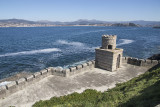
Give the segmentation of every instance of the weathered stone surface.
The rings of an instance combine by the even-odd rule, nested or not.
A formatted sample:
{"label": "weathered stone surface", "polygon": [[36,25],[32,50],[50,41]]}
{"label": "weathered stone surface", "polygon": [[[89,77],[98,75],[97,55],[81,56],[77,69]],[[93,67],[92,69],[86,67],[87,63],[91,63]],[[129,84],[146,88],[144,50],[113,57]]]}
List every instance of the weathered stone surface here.
{"label": "weathered stone surface", "polygon": [[38,82],[33,83],[35,84],[29,85],[23,90],[21,90],[16,93],[9,96],[4,98],[6,99],[0,100],[0,105],[4,105],[1,107],[8,107],[12,105],[16,106],[17,107],[31,107],[35,102],[43,99],[44,100],[48,100],[52,97],[56,96],[57,97],[66,95],[70,94],[74,92],[82,92],[87,89],[94,89],[98,91],[107,91],[107,89],[110,89],[114,87],[118,83],[125,82],[129,80],[134,77],[136,77],[141,74],[148,70],[147,69],[146,67],[132,66],[134,65],[124,63],[122,68],[118,69],[117,72],[109,72],[105,70],[97,68],[95,68],[91,70],[89,70],[79,75],[76,75],[70,78],[63,78],[65,77],[51,75]]}
{"label": "weathered stone surface", "polygon": [[[110,49],[103,50],[105,49],[96,49],[96,61],[95,66],[97,67],[111,71],[114,71],[121,66],[122,62],[122,55],[123,49],[109,50]],[[117,60],[118,56],[119,58],[119,62]],[[118,66],[117,68],[117,62],[119,63]],[[99,54],[100,52],[100,56]],[[102,53],[104,54],[101,54]]]}
{"label": "weathered stone surface", "polygon": [[140,59],[128,57],[127,63],[132,65],[141,66],[152,67],[158,64],[158,61],[157,60],[153,60],[145,59],[147,60],[143,59]]}
{"label": "weathered stone surface", "polygon": [[56,68],[52,67],[48,67],[47,69],[48,73],[48,75],[51,75],[55,72]]}
{"label": "weathered stone surface", "polygon": [[34,75],[35,80],[40,80],[42,76],[40,72],[36,72],[32,75]]}
{"label": "weathered stone surface", "polygon": [[20,79],[16,81],[18,89],[20,89],[24,88],[26,83],[27,83],[25,78],[20,78]]}
{"label": "weathered stone surface", "polygon": [[122,57],[122,61],[123,63],[127,63],[127,59],[126,61],[125,57]]}
{"label": "weathered stone surface", "polygon": [[157,65],[158,63],[158,61],[156,60],[151,60],[153,66]]}
{"label": "weathered stone surface", "polygon": [[82,71],[88,70],[88,68],[87,63],[83,63],[82,66],[83,67]]}
{"label": "weathered stone surface", "polygon": [[47,69],[46,69],[44,69],[40,71],[42,76],[45,77],[49,76],[47,75],[48,71]]}
{"label": "weathered stone surface", "polygon": [[78,73],[82,71],[82,65],[77,65],[76,67],[77,71],[76,72]]}
{"label": "weathered stone surface", "polygon": [[17,80],[17,85],[24,84],[25,81],[26,83],[26,79],[25,78],[21,78]]}
{"label": "weathered stone surface", "polygon": [[70,69],[65,69],[63,70],[64,74],[65,77],[69,77],[70,75]]}
{"label": "weathered stone surface", "polygon": [[90,61],[93,62],[91,63],[95,65],[95,60]]}
{"label": "weathered stone surface", "polygon": [[92,69],[93,65],[91,61],[87,62],[87,64],[88,68],[89,66],[89,69]]}
{"label": "weathered stone surface", "polygon": [[27,82],[32,82],[34,78],[34,76],[32,75],[30,75],[26,77]]}
{"label": "weathered stone surface", "polygon": [[54,75],[60,76],[64,76],[64,73],[62,68],[56,68],[55,73],[54,71]]}
{"label": "weathered stone surface", "polygon": [[17,86],[16,81],[12,81],[12,82],[6,85],[6,87],[9,93],[13,93],[17,91]]}
{"label": "weathered stone surface", "polygon": [[146,60],[147,65],[148,64],[151,64],[152,61],[150,60]]}
{"label": "weathered stone surface", "polygon": [[70,70],[71,75],[76,74],[76,67],[73,67],[69,68]]}
{"label": "weathered stone surface", "polygon": [[7,92],[6,86],[0,86],[0,99],[6,97],[6,90]]}
{"label": "weathered stone surface", "polygon": [[[116,40],[117,36],[115,35],[103,35],[102,38],[102,49],[115,49],[116,47]],[[112,47],[109,47],[110,46]]]}

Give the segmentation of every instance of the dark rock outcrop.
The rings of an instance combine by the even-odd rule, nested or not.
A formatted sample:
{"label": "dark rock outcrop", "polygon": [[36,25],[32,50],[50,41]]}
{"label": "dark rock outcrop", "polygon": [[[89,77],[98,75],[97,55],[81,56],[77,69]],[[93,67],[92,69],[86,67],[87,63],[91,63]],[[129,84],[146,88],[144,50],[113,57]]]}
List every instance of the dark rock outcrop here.
{"label": "dark rock outcrop", "polygon": [[147,59],[154,60],[160,60],[160,54],[156,54],[152,56]]}

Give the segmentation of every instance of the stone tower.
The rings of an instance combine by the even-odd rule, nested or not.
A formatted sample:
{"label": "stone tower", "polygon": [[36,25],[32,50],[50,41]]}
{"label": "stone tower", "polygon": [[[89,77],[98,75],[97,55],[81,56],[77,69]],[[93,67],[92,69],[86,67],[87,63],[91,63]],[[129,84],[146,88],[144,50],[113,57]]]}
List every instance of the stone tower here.
{"label": "stone tower", "polygon": [[122,57],[123,49],[120,49],[116,48],[116,40],[117,36],[115,35],[103,35],[102,38],[102,47],[96,49],[96,59],[95,57],[96,63],[96,67],[97,67],[108,70],[109,71],[114,71],[118,69],[118,67],[119,69],[122,63]]}

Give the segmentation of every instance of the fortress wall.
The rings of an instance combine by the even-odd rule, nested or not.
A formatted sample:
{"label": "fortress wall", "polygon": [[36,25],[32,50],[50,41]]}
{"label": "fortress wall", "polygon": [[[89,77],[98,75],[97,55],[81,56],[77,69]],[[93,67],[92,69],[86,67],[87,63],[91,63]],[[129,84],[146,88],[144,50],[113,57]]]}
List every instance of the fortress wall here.
{"label": "fortress wall", "polygon": [[80,65],[74,66],[76,67],[72,67],[65,69],[56,68],[52,67],[49,67],[40,71],[41,72],[36,72],[33,74],[26,77],[21,78],[15,81],[13,81],[10,83],[4,86],[1,86],[0,89],[0,98],[3,98],[12,94],[18,91],[18,90],[22,90],[24,88],[28,85],[33,84],[31,83],[37,82],[46,77],[50,75],[60,76],[64,77],[68,77],[85,71],[88,70],[89,70],[95,67],[95,61],[93,60],[88,62],[87,62]]}
{"label": "fortress wall", "polygon": [[10,83],[6,85],[2,86],[0,86],[0,99],[8,96],[18,91],[19,90],[21,90],[26,87],[26,86],[38,81],[46,77],[51,74],[51,73],[47,71],[51,69],[50,68],[48,69],[41,70],[40,72],[37,72],[33,74],[26,77],[21,78],[15,81],[13,81]]}
{"label": "fortress wall", "polygon": [[[68,77],[79,73],[84,72],[88,70],[93,69],[95,66],[95,60],[94,60],[78,65],[77,66],[64,69],[57,68],[53,67],[49,67],[40,71],[41,72],[36,72],[33,74],[23,78],[21,78],[15,81],[13,81],[10,83],[4,86],[1,86],[0,89],[0,98],[3,98],[12,94],[18,91],[18,90],[22,90],[24,88],[28,85],[33,84],[31,83],[37,82],[46,77],[50,75],[60,76],[64,77]],[[159,61],[155,60],[150,60],[140,59],[129,57],[122,57],[122,62],[125,63],[126,63],[138,66],[143,66],[152,67],[158,64],[159,62],[160,64],[160,59]],[[105,64],[104,66],[106,66]]]}
{"label": "fortress wall", "polygon": [[95,67],[95,61],[93,60],[94,61],[90,61],[86,63],[84,63],[80,65],[74,66],[76,67],[71,67],[68,69],[64,69],[65,77],[68,77],[79,73],[83,72],[87,70],[89,70]]}
{"label": "fortress wall", "polygon": [[160,60],[153,60],[145,59],[141,59],[130,57],[123,57],[122,59],[123,63],[127,63],[132,65],[141,66],[152,67],[160,63]]}
{"label": "fortress wall", "polygon": [[[93,69],[95,66],[95,60],[94,60],[78,65],[77,66],[64,69],[57,68],[53,67],[49,67],[40,71],[41,72],[36,72],[33,74],[23,78],[21,78],[15,81],[13,81],[10,83],[4,86],[1,86],[0,89],[0,98],[3,98],[12,94],[18,91],[18,90],[22,90],[24,88],[28,85],[33,84],[31,83],[37,82],[46,77],[50,75],[60,76],[64,77],[68,77],[79,73],[84,72],[88,70]],[[160,63],[160,59],[159,61],[155,60],[150,60],[140,59],[129,57],[122,57],[122,62],[125,63],[126,63],[138,66],[143,66],[152,67]],[[105,64],[104,66],[106,66]]]}

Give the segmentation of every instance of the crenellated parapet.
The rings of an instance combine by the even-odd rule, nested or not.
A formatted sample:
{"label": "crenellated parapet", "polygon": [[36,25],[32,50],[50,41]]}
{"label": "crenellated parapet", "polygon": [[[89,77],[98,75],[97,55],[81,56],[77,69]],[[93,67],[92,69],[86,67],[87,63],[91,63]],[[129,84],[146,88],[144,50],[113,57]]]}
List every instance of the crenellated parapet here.
{"label": "crenellated parapet", "polygon": [[[88,62],[87,62],[76,66],[64,69],[62,69],[55,67],[49,67],[40,71],[41,72],[36,72],[33,74],[23,78],[21,78],[6,85],[2,86],[0,86],[0,98],[3,98],[8,96],[20,90],[21,90],[27,86],[39,81],[42,79],[51,75],[59,76],[64,77],[70,77],[70,76],[78,74],[86,71],[95,68],[95,60],[93,60]],[[132,65],[148,67],[152,67],[158,64],[160,64],[160,60],[155,60],[141,59],[130,57],[122,57],[123,64],[124,63],[130,64]]]}
{"label": "crenellated parapet", "polygon": [[3,98],[12,94],[20,90],[21,90],[26,87],[26,86],[38,81],[50,75],[51,73],[49,70],[51,69],[45,69],[43,70],[39,71],[41,72],[36,72],[33,74],[23,78],[21,78],[15,81],[13,81],[10,83],[6,85],[0,87],[0,98]]}
{"label": "crenellated parapet", "polygon": [[127,63],[132,65],[141,66],[152,67],[160,63],[160,60],[153,60],[145,59],[141,59],[130,57],[123,57],[122,59],[123,63]]}
{"label": "crenellated parapet", "polygon": [[33,84],[35,82],[37,82],[44,78],[49,76],[52,75],[64,77],[68,77],[79,73],[84,72],[87,70],[90,70],[95,67],[95,61],[93,60],[88,62],[87,62],[80,65],[77,65],[77,66],[64,69],[61,69],[57,67],[56,68],[54,67],[49,67],[45,69],[40,71],[41,72],[36,72],[33,74],[23,78],[21,78],[6,85],[2,86],[0,86],[0,99],[8,96],[20,90],[21,90],[27,86]]}
{"label": "crenellated parapet", "polygon": [[116,47],[116,42],[117,36],[115,35],[102,35],[102,47],[100,48],[105,49],[115,49]]}

